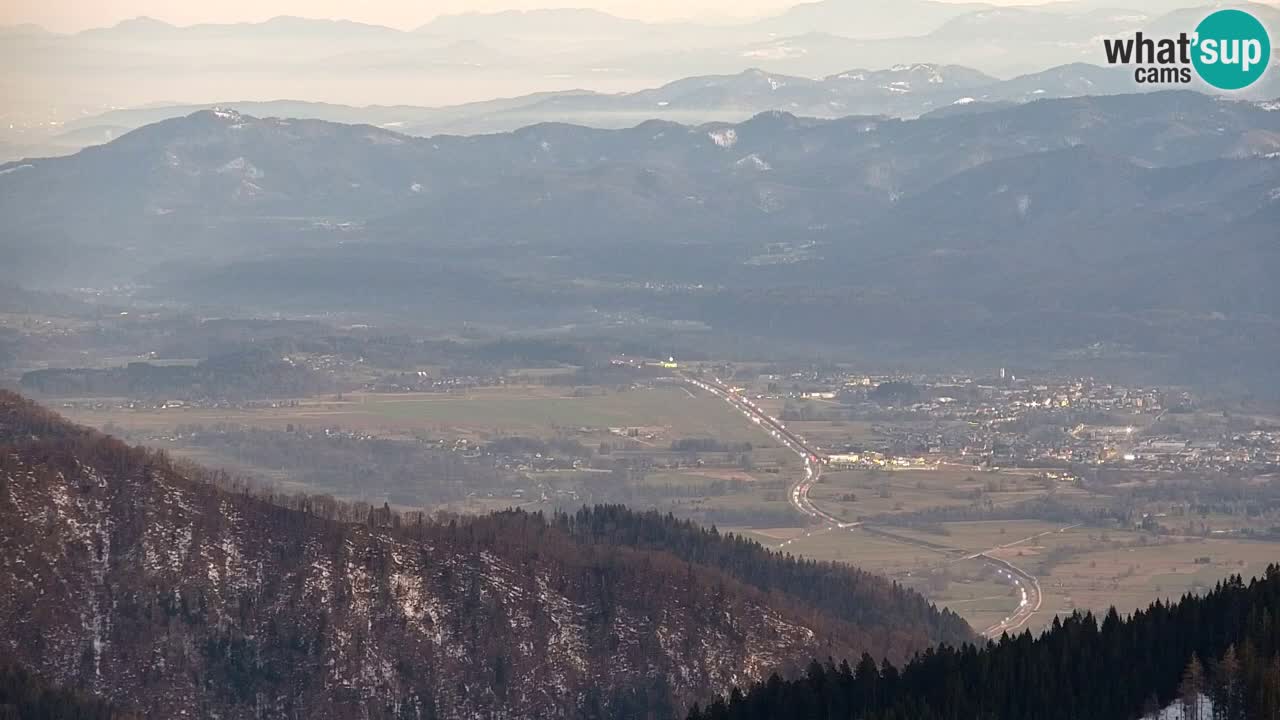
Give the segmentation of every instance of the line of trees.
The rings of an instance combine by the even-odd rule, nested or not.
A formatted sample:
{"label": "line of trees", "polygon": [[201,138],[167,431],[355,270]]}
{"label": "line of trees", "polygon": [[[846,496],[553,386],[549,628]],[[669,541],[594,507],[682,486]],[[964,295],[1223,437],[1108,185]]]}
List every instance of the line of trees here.
{"label": "line of trees", "polygon": [[20,378],[23,389],[51,396],[112,396],[179,399],[185,400],[302,397],[336,390],[339,386],[324,374],[286,362],[260,348],[212,357],[194,365],[160,365],[144,362],[129,363],[126,367],[100,368],[53,368],[27,372]]}

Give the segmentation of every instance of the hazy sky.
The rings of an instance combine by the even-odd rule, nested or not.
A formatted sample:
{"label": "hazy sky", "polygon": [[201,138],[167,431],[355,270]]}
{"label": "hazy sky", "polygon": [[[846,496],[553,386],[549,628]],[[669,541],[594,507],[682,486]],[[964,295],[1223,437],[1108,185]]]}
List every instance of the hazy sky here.
{"label": "hazy sky", "polygon": [[[712,19],[760,15],[796,4],[801,0],[566,0],[558,4],[551,0],[346,0],[0,0],[0,24],[35,23],[56,31],[71,31],[114,24],[123,19],[145,15],[181,25],[203,22],[261,21],[279,15],[292,15],[320,18],[340,18],[404,28],[416,27],[441,14],[546,7],[591,7],[630,17],[651,20],[686,18]],[[996,0],[997,4],[1013,4],[1013,0]],[[1037,0],[1022,0],[1021,4],[1032,4]]]}

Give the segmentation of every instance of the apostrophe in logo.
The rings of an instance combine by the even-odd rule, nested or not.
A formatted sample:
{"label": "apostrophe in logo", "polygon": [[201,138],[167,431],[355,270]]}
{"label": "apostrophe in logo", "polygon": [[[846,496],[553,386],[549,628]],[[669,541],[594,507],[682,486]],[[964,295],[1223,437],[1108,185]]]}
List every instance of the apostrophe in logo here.
{"label": "apostrophe in logo", "polygon": [[1193,79],[1193,70],[1206,83],[1221,90],[1238,90],[1250,86],[1265,73],[1271,59],[1271,45],[1266,29],[1258,19],[1248,12],[1236,9],[1225,9],[1214,12],[1203,19],[1193,33],[1181,32],[1176,37],[1152,38],[1139,31],[1131,38],[1104,38],[1104,48],[1108,63],[1114,65],[1135,65],[1134,80],[1143,84],[1190,84]]}
{"label": "apostrophe in logo", "polygon": [[1197,72],[1206,83],[1223,90],[1238,90],[1253,84],[1265,73],[1271,57],[1270,41],[1265,26],[1250,13],[1235,9],[1225,9],[1214,12],[1203,20],[1196,28],[1197,40],[1193,54],[1193,62]]}

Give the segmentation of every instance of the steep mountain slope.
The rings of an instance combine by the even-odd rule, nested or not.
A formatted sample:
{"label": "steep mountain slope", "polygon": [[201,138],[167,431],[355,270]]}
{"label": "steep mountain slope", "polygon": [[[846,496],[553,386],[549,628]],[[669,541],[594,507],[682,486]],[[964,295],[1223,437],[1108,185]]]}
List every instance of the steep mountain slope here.
{"label": "steep mountain slope", "polygon": [[584,508],[571,515],[558,515],[554,522],[580,542],[616,544],[643,550],[670,552],[685,561],[714,567],[759,590],[794,597],[839,619],[883,634],[876,642],[887,648],[918,645],[920,637],[928,637],[932,643],[957,646],[971,639],[971,629],[950,610],[937,612],[917,593],[886,585],[882,578],[835,563],[786,559],[752,541],[733,536],[721,536],[714,530],[653,511],[639,514],[618,505]]}
{"label": "steep mountain slope", "polygon": [[[867,650],[899,659],[935,640],[964,638],[968,630],[953,616],[939,616],[885,581],[846,573],[856,595],[886,604],[881,611],[826,612],[779,587],[768,591],[723,573],[706,560],[684,559],[640,543],[579,534],[520,513],[440,523],[383,510],[341,506],[321,498],[266,500],[216,489],[158,455],[70,425],[11,393],[0,399],[0,622],[8,631],[0,647],[47,681],[88,690],[152,716],[306,715],[313,717],[637,717],[674,712],[694,695],[795,667],[813,657]],[[926,624],[890,627],[868,624],[877,613],[904,619],[921,607]],[[652,539],[661,523],[613,515]],[[705,537],[700,545],[711,549],[722,540]],[[795,563],[775,556],[764,564]]]}

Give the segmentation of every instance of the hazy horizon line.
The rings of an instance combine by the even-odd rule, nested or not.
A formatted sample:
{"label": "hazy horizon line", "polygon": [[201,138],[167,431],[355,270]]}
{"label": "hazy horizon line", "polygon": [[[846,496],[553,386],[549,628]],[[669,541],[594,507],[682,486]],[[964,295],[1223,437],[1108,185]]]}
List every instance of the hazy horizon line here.
{"label": "hazy horizon line", "polygon": [[[640,3],[627,0],[605,0],[592,5],[550,5],[538,7],[492,7],[480,9],[461,8],[425,15],[416,20],[390,21],[346,15],[319,13],[311,14],[283,11],[270,14],[256,13],[237,19],[210,17],[199,19],[185,19],[171,12],[174,3],[168,3],[161,11],[123,12],[93,20],[75,23],[51,22],[21,10],[35,7],[35,2],[21,2],[11,7],[9,13],[0,14],[0,27],[9,28],[33,27],[52,34],[73,35],[88,31],[110,29],[129,22],[151,21],[179,29],[202,26],[260,25],[283,19],[292,19],[353,24],[411,33],[441,18],[464,16],[489,16],[513,13],[534,13],[552,11],[594,12],[620,19],[654,25],[687,23],[730,26],[773,17],[801,5],[819,4],[812,0],[786,1],[758,0],[751,6],[737,3],[721,8],[689,12],[686,4],[677,5],[676,0],[667,0],[664,4],[686,10],[655,16],[637,12]],[[1014,8],[1062,4],[1065,0],[932,0],[939,3],[986,5]],[[1213,4],[1213,0],[1189,0],[1185,7]],[[1280,0],[1244,0],[1265,5],[1280,5]],[[1115,4],[1124,8],[1124,0],[1117,0]],[[46,0],[41,6],[51,4]]]}

